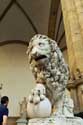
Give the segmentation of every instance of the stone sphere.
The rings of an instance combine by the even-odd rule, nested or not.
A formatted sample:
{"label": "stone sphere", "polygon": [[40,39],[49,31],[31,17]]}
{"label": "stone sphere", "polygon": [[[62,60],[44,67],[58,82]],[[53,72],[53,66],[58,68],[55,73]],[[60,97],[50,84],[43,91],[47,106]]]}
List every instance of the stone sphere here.
{"label": "stone sphere", "polygon": [[51,104],[49,100],[47,99],[49,98],[44,97],[46,98],[42,101],[39,101],[41,102],[35,105],[33,104],[35,103],[32,103],[28,102],[27,107],[27,113],[29,118],[36,118],[49,117],[51,113]]}

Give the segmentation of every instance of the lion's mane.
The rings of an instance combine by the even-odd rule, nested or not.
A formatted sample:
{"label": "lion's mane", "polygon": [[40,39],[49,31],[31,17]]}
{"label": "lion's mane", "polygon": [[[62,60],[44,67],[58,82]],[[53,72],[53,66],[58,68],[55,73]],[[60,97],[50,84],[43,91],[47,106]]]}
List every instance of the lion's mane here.
{"label": "lion's mane", "polygon": [[[46,91],[47,96],[51,101],[53,105],[57,102],[57,100],[61,98],[64,93],[65,89],[67,85],[69,74],[68,66],[67,65],[64,60],[62,53],[57,45],[56,41],[53,40],[44,35],[37,34],[39,35],[35,35],[30,41],[28,49],[28,53],[30,66],[35,78],[36,82],[39,82],[44,84],[46,88],[47,93]],[[42,56],[40,55],[46,56],[46,59],[42,59],[38,60],[37,59],[38,56]],[[48,47],[44,50],[44,43],[45,41]],[[38,51],[38,46],[41,42],[42,46],[43,46],[43,48],[42,50],[40,45],[39,49],[40,48]],[[34,55],[32,51],[35,47],[35,50]],[[33,46],[34,40],[36,44],[34,44]],[[42,45],[42,40],[43,42],[44,40],[43,44]],[[50,51],[49,49],[50,47]],[[43,51],[40,51],[41,50]],[[43,52],[44,51],[46,52]]]}

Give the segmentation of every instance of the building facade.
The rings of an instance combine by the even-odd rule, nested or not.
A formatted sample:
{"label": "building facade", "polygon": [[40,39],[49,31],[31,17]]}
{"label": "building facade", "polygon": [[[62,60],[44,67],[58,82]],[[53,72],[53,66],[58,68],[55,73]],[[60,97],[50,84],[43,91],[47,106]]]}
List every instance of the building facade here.
{"label": "building facade", "polygon": [[[31,37],[35,34],[39,33],[47,35],[53,39],[56,40],[58,45],[63,53],[64,57],[66,61],[69,65],[70,73],[70,78],[68,86],[69,91],[70,90],[72,98],[73,98],[75,107],[74,110],[75,113],[83,112],[83,1],[81,0],[68,0],[70,1],[64,0],[36,0],[38,1],[34,2],[31,0],[27,2],[27,0],[24,1],[20,0],[7,0],[9,1],[4,1],[0,3],[0,9],[1,7],[0,16],[0,60],[1,58],[0,65],[0,81],[3,85],[3,89],[1,90],[1,94],[4,95],[4,94],[9,96],[11,101],[9,106],[10,108],[10,116],[14,116],[15,117],[19,116],[19,103],[23,98],[25,96],[27,97],[31,88],[34,86],[34,80],[28,66],[28,63],[26,53],[28,42]],[[15,106],[15,110],[13,110],[14,108]]]}

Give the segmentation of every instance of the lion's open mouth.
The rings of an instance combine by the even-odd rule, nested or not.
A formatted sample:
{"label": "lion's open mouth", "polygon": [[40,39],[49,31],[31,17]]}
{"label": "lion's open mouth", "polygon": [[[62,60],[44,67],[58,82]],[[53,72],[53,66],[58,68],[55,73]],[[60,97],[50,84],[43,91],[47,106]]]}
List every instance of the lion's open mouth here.
{"label": "lion's open mouth", "polygon": [[47,58],[47,56],[43,55],[41,55],[35,58],[36,62],[37,61]]}

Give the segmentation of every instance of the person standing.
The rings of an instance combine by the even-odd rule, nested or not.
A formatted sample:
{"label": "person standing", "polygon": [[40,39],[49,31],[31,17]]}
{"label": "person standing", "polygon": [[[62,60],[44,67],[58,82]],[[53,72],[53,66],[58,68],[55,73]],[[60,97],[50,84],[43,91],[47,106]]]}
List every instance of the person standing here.
{"label": "person standing", "polygon": [[9,98],[7,96],[3,96],[1,99],[0,110],[0,125],[7,125],[8,117],[9,111],[7,107],[9,102]]}

